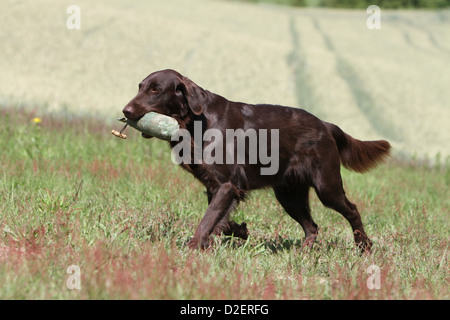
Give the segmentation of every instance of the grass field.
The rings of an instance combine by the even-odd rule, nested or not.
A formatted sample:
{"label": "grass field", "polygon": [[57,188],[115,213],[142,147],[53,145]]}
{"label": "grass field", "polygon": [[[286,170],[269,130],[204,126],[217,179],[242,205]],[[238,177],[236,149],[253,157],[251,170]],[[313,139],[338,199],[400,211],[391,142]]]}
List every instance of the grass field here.
{"label": "grass field", "polygon": [[[323,207],[313,195],[312,205],[313,215],[320,227],[318,243],[312,251],[300,250],[304,231],[283,212],[270,190],[256,192],[232,215],[237,222],[248,222],[251,235],[247,241],[223,237],[215,239],[220,242],[207,252],[191,252],[186,246],[207,206],[203,187],[188,174],[170,162],[170,153],[165,142],[155,140],[150,142],[134,134],[126,141],[110,137],[105,126],[82,119],[64,120],[45,117],[37,124],[31,121],[35,115],[2,110],[0,123],[1,133],[0,147],[3,152],[0,158],[0,299],[105,299],[352,299],[423,299],[450,298],[448,282],[448,226],[450,170],[449,164],[433,167],[393,161],[366,175],[342,171],[349,197],[359,206],[368,233],[374,242],[374,252],[370,255],[362,255],[355,249],[350,227],[340,215]],[[367,267],[377,265],[381,271],[381,290],[368,290],[366,283],[368,276]],[[70,275],[66,271],[71,264],[80,267],[81,290],[69,290],[65,284]]]}
{"label": "grass field", "polygon": [[[154,1],[7,1],[0,1],[0,37],[2,45],[0,71],[0,299],[450,299],[448,260],[450,196],[450,94],[450,52],[450,11],[382,11],[382,30],[367,30],[365,11],[294,8],[223,1],[187,0]],[[236,222],[247,222],[251,235],[247,241],[224,237],[214,239],[219,243],[207,252],[193,252],[185,248],[207,206],[203,186],[171,162],[169,149],[164,141],[142,139],[129,128],[129,140],[114,139],[109,131],[120,127],[112,121],[121,115],[121,109],[137,93],[137,84],[151,71],[174,68],[205,88],[236,101],[272,103],[300,107],[340,126],[343,130],[360,139],[388,139],[394,147],[394,156],[388,163],[364,175],[342,170],[348,197],[359,207],[367,232],[375,244],[372,255],[361,255],[355,250],[350,227],[340,215],[323,207],[312,194],[312,215],[320,226],[318,242],[312,251],[302,250],[303,231],[282,209],[270,191],[257,191],[232,214]],[[81,7],[81,30],[66,29],[67,7],[73,3]],[[380,267],[381,289],[370,291],[366,284],[371,264]],[[67,267],[79,266],[82,289],[69,290]]]}

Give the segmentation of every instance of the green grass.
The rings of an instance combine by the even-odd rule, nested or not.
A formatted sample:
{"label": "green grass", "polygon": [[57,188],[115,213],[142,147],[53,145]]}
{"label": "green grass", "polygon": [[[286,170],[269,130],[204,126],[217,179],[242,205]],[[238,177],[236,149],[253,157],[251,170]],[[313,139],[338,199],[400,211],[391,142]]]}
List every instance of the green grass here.
{"label": "green grass", "polygon": [[[164,141],[142,139],[136,131],[128,130],[129,140],[116,139],[109,133],[112,128],[101,122],[83,118],[64,119],[29,113],[9,108],[0,110],[0,250],[0,299],[310,299],[449,299],[448,262],[450,195],[450,167],[448,162],[433,167],[415,162],[402,162],[395,159],[367,174],[362,175],[342,170],[347,194],[359,207],[368,234],[374,242],[373,254],[361,256],[354,246],[350,227],[340,215],[323,207],[313,194],[312,205],[313,216],[320,227],[318,242],[312,251],[301,249],[303,234],[300,227],[284,212],[269,190],[257,191],[233,213],[233,219],[247,222],[251,235],[247,241],[218,236],[212,249],[202,252],[188,250],[186,246],[207,206],[203,187],[188,174],[170,162],[170,150]],[[366,285],[368,267],[373,264],[381,267],[381,290],[369,290]],[[65,272],[70,265],[79,265],[81,274],[81,290],[70,290],[65,286],[69,275]],[[42,123],[36,124],[31,121],[36,116],[42,117]]]}

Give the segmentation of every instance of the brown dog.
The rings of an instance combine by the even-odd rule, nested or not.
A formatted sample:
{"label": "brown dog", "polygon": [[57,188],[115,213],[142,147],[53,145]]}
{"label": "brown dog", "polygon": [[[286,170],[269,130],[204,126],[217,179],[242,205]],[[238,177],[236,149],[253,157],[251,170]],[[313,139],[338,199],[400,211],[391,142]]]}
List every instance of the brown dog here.
{"label": "brown dog", "polygon": [[[206,188],[209,205],[189,244],[189,248],[205,248],[209,246],[209,236],[213,233],[233,234],[246,239],[248,234],[245,223],[239,225],[229,219],[230,212],[249,191],[261,188],[272,187],[278,200],[289,215],[301,225],[305,233],[305,246],[312,247],[318,233],[318,229],[310,214],[309,199],[309,190],[312,186],[322,203],[342,214],[352,227],[356,244],[364,250],[370,250],[372,243],[365,233],[360,215],[355,205],[348,200],[344,192],[340,171],[341,162],[346,168],[359,172],[364,172],[374,167],[389,154],[390,144],[386,141],[362,141],[352,138],[335,125],[324,121],[301,109],[270,105],[254,105],[229,101],[223,97],[203,89],[174,70],[162,70],[151,74],[139,84],[139,92],[123,109],[124,116],[135,121],[148,112],[156,112],[175,118],[188,137],[184,135],[182,141],[177,140],[169,142],[173,150],[187,139],[192,149],[184,149],[183,160],[180,165],[195,176]],[[209,158],[202,158],[209,151]],[[220,155],[226,155],[226,159],[220,159]],[[268,159],[273,160],[268,168]]]}

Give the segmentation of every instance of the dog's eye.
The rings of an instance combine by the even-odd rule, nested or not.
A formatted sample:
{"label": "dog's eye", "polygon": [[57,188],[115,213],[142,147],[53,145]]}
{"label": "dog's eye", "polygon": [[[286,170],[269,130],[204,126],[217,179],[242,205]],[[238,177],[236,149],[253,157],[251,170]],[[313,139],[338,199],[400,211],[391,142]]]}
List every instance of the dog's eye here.
{"label": "dog's eye", "polygon": [[150,88],[151,92],[156,93],[160,91],[160,88],[156,86],[153,86]]}

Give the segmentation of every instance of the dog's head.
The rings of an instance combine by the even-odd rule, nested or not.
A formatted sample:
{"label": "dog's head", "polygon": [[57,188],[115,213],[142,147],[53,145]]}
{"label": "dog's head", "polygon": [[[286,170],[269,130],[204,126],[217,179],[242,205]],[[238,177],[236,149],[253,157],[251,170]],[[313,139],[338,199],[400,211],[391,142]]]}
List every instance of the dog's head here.
{"label": "dog's head", "polygon": [[198,115],[202,114],[207,101],[207,96],[206,91],[199,87],[192,81],[173,70],[168,69],[152,73],[139,83],[139,92],[122,110],[125,117],[131,120],[138,120],[145,114],[149,112],[154,112],[166,115],[181,120],[191,113]]}

